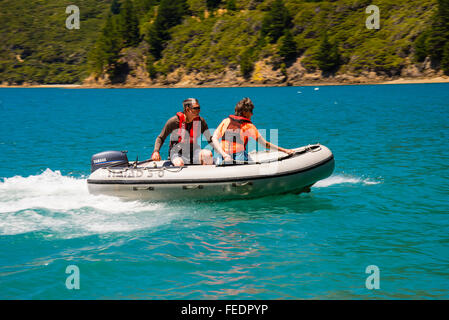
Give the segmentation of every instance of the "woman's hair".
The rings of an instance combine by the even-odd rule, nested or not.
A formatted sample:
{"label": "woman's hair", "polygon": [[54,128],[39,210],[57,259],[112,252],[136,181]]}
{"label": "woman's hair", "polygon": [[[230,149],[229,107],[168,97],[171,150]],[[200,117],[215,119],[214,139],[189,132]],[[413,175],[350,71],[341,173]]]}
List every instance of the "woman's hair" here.
{"label": "woman's hair", "polygon": [[251,112],[252,114],[254,107],[254,105],[250,98],[243,98],[243,99],[239,101],[236,105],[235,110],[235,115],[238,116],[243,116],[243,113],[246,112]]}
{"label": "woman's hair", "polygon": [[191,107],[192,105],[196,103],[199,104],[198,100],[195,98],[188,98],[183,101],[183,108],[185,113],[187,107]]}

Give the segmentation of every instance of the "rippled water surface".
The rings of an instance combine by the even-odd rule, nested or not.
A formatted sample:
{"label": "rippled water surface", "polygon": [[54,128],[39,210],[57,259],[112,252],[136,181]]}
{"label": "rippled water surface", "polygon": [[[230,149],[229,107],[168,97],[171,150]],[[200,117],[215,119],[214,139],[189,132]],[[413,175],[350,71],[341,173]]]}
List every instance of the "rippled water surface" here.
{"label": "rippled water surface", "polygon": [[[58,89],[0,89],[0,148],[3,159],[0,169],[0,297],[4,299],[418,299],[449,299],[449,210],[448,206],[449,184],[449,83],[414,85],[344,86],[267,88],[78,90]],[[232,111],[236,102],[246,96],[251,97],[256,105],[253,121],[259,129],[279,129],[278,145],[291,148],[318,142],[328,146],[334,153],[336,164],[333,176],[317,183],[310,194],[274,196],[244,201],[205,202],[127,202],[111,197],[89,195],[85,181],[90,173],[90,155],[105,150],[128,150],[129,159],[150,157],[154,141],[166,120],[179,110],[181,101],[188,97],[197,97],[202,107],[201,114],[213,129]],[[366,266],[377,265],[380,271],[380,290],[368,290],[365,285],[367,277]],[[80,290],[66,289],[66,267],[76,265],[80,272]]]}

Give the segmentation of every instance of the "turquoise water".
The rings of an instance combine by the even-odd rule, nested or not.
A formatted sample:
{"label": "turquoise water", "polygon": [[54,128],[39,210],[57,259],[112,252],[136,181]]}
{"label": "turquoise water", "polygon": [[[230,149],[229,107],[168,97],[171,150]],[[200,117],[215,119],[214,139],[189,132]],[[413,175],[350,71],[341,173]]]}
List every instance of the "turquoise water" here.
{"label": "turquoise water", "polygon": [[[449,210],[448,206],[449,184],[449,84],[423,84],[417,85],[342,86],[261,88],[162,89],[0,89],[0,148],[3,159],[0,170],[0,298],[5,299],[449,299]],[[279,145],[292,148],[318,142],[329,147],[336,157],[335,174],[313,186],[310,194],[275,196],[245,201],[165,203],[125,202],[112,197],[88,195],[86,184],[92,154],[106,150],[128,150],[130,160],[150,158],[154,140],[166,120],[176,112],[185,97],[198,97],[202,107],[201,114],[213,129],[232,111],[235,103],[244,96],[251,97],[256,105],[253,121],[259,129],[279,129]],[[366,289],[366,267],[374,264],[380,269],[380,289]],[[80,289],[66,289],[66,268],[71,265],[79,267]],[[166,155],[166,144],[161,155]]]}

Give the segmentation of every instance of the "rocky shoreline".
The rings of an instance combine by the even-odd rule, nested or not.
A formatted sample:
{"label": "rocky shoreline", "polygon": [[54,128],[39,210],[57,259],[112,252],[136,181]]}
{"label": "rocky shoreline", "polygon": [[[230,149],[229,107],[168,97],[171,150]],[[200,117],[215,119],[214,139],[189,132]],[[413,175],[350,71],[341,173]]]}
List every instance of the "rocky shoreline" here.
{"label": "rocky shoreline", "polygon": [[222,72],[216,74],[197,72],[190,72],[181,67],[164,76],[159,76],[155,79],[150,78],[146,70],[143,58],[128,49],[123,55],[121,62],[128,66],[129,73],[121,79],[121,83],[113,84],[107,77],[99,78],[89,77],[83,82],[83,87],[102,88],[191,88],[214,87],[252,87],[275,86],[301,86],[334,85],[376,84],[395,83],[417,83],[440,82],[449,82],[449,76],[445,76],[441,70],[436,70],[428,57],[424,62],[414,63],[407,58],[405,66],[401,70],[399,74],[393,76],[364,70],[356,72],[347,66],[335,74],[324,74],[319,70],[311,71],[306,69],[302,64],[303,56],[297,59],[287,66],[275,68],[270,57],[256,62],[250,78],[244,78],[241,74],[240,67],[228,67]]}
{"label": "rocky shoreline", "polygon": [[392,76],[365,70],[357,72],[346,67],[335,74],[325,75],[320,70],[312,71],[308,70],[302,65],[302,56],[287,67],[281,68],[275,68],[270,58],[255,62],[251,78],[244,78],[241,74],[239,66],[235,68],[228,67],[223,72],[214,74],[198,72],[188,72],[182,66],[166,75],[160,76],[152,80],[146,70],[144,57],[137,54],[132,50],[125,50],[120,62],[126,65],[127,73],[121,75],[114,82],[106,76],[98,78],[91,76],[85,79],[82,84],[42,84],[24,83],[20,85],[10,85],[3,82],[0,87],[49,87],[72,88],[196,88],[219,87],[253,87],[276,86],[309,86],[391,84],[424,83],[440,83],[449,82],[449,76],[445,76],[441,70],[436,70],[432,65],[429,58],[420,63],[413,63],[409,59],[398,75]]}
{"label": "rocky shoreline", "polygon": [[395,84],[408,84],[431,83],[449,83],[449,76],[436,76],[432,77],[406,78],[404,77],[381,79],[374,80],[369,78],[358,77],[352,81],[335,81],[335,79],[319,79],[311,81],[303,81],[284,83],[261,83],[244,82],[237,84],[222,84],[214,82],[213,83],[197,84],[186,84],[180,83],[163,85],[161,84],[135,83],[131,84],[127,83],[123,84],[100,84],[96,83],[80,84],[30,84],[26,83],[21,85],[9,85],[1,84],[0,88],[55,88],[78,89],[109,88],[215,88],[238,87],[254,87],[293,86],[297,87],[304,86],[330,86],[353,85],[372,85]]}

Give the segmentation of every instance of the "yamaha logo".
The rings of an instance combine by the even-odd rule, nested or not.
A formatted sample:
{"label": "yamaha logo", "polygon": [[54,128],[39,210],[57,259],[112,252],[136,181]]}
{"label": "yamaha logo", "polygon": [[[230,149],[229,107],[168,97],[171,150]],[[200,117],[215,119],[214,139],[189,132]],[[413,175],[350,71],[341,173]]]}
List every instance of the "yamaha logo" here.
{"label": "yamaha logo", "polygon": [[100,159],[96,159],[92,162],[97,163],[101,162],[105,162],[108,160],[106,158],[102,158]]}

